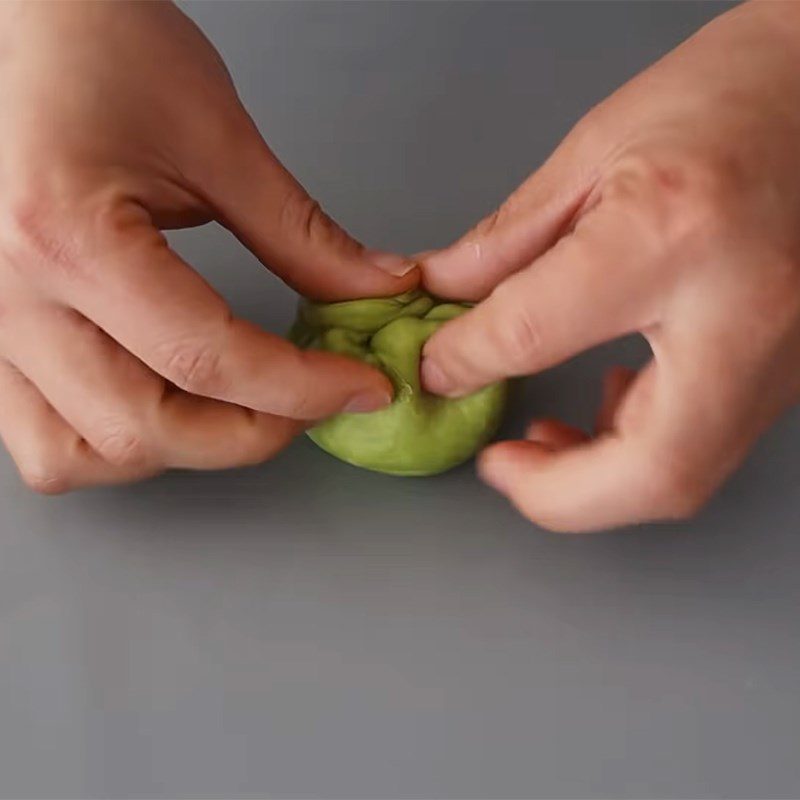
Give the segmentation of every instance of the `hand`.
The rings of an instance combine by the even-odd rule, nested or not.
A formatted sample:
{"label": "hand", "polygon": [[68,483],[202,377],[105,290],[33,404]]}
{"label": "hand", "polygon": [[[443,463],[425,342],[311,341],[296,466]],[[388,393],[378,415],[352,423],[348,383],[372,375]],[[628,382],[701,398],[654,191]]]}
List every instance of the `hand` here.
{"label": "hand", "polygon": [[308,421],[346,408],[366,412],[391,402],[391,385],[383,375],[359,362],[316,352],[305,353],[233,315],[221,297],[169,248],[160,230],[220,221],[277,274],[303,294],[325,300],[399,293],[417,283],[409,262],[399,257],[367,251],[328,219],[270,151],[240,103],[222,61],[197,28],[174,5],[162,3],[19,3],[0,4],[0,95],[2,103],[0,166],[0,434],[29,485],[44,492],[137,479],[170,467],[220,468],[264,460],[285,444]]}
{"label": "hand", "polygon": [[697,510],[743,458],[757,437],[800,396],[800,7],[786,2],[744,5],[722,16],[589,113],[542,166],[498,210],[451,247],[425,257],[425,285],[437,295],[483,301],[468,314],[446,325],[427,343],[422,377],[430,391],[457,396],[504,376],[535,373],[602,342],[636,331],[647,337],[654,358],[637,376],[619,369],[609,375],[594,437],[550,419],[533,423],[525,441],[503,442],[486,449],[478,466],[485,480],[508,496],[527,517],[555,530],[584,531],[651,519],[687,516]]}

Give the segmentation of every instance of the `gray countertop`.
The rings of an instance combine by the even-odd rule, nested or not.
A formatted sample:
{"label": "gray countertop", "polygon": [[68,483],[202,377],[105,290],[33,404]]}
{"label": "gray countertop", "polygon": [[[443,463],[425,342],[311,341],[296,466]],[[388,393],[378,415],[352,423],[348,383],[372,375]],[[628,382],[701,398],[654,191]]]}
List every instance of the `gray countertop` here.
{"label": "gray countertop", "polygon": [[[358,471],[331,459],[304,440],[264,467],[221,474],[172,474],[143,485],[47,499],[23,491],[5,454],[0,457],[0,797],[306,797],[339,798],[796,797],[800,795],[800,499],[800,416],[796,411],[775,428],[712,505],[696,521],[586,537],[548,535],[528,524],[475,478],[470,465],[437,479],[396,479]],[[425,4],[204,4],[185,6],[226,57],[245,101],[276,152],[334,215],[370,244],[410,251],[443,244],[492,207],[543,158],[583,111],[724,7],[701,3]],[[172,236],[174,243],[248,317],[281,332],[293,315],[293,296],[217,227]],[[507,427],[518,432],[527,414],[552,412],[581,423],[590,419],[604,365],[642,360],[644,349],[634,340],[601,349],[529,381]]]}

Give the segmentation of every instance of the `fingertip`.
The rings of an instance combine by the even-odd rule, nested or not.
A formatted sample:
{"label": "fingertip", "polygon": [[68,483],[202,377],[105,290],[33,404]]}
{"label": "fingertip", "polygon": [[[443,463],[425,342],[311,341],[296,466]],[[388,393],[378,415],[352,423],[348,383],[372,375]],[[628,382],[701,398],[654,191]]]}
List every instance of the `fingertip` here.
{"label": "fingertip", "polygon": [[505,353],[498,349],[491,322],[487,322],[488,313],[483,306],[478,306],[447,322],[429,338],[422,350],[421,377],[423,387],[431,393],[451,398],[462,397],[498,381],[503,380],[513,374],[521,374],[510,369],[504,361]]}
{"label": "fingertip", "polygon": [[482,245],[476,241],[462,241],[442,250],[427,251],[416,256],[421,268],[421,281],[425,289],[433,295],[450,299],[474,302],[486,298],[498,279],[487,272],[484,266]]}
{"label": "fingertip", "polygon": [[[348,271],[342,270],[337,278],[332,275],[315,293],[315,298],[327,301],[337,301],[379,297],[391,297],[418,288],[421,281],[421,270],[416,262],[406,260],[394,267],[394,273],[370,260],[361,261],[360,267]],[[400,258],[387,254],[389,261]]]}
{"label": "fingertip", "polygon": [[339,403],[328,410],[321,418],[340,413],[370,413],[387,407],[394,401],[395,389],[387,374],[376,367],[357,359],[344,355],[312,350],[306,350],[304,355],[316,360],[315,373],[330,382],[332,386],[336,385],[338,390]]}
{"label": "fingertip", "polygon": [[553,494],[562,495],[561,491],[543,490],[538,479],[547,473],[549,467],[556,464],[561,455],[546,444],[530,441],[509,441],[495,444],[485,449],[478,459],[478,473],[483,481],[506,497],[518,512],[532,523],[545,530],[558,533],[570,533],[580,529],[571,524],[569,504],[565,497],[557,497],[554,502]]}
{"label": "fingertip", "polygon": [[420,284],[420,271],[418,265],[412,264],[409,270],[400,277],[396,277],[365,260],[349,268],[311,277],[305,276],[288,281],[295,290],[304,297],[317,302],[334,302],[395,296],[416,289]]}
{"label": "fingertip", "polygon": [[546,455],[548,450],[547,446],[532,442],[514,441],[503,441],[489,446],[480,453],[477,460],[477,469],[480,478],[493,488],[505,495],[509,496],[514,492],[520,472],[530,465],[531,460]]}
{"label": "fingertip", "polygon": [[388,407],[393,402],[393,394],[385,390],[370,390],[356,393],[346,403],[342,410],[345,413],[355,414],[360,413],[371,413]]}
{"label": "fingertip", "polygon": [[355,263],[340,263],[338,267],[327,272],[315,281],[313,295],[305,294],[324,301],[334,301],[393,296],[418,288],[421,282],[421,268],[417,259],[399,254],[368,248],[361,250],[360,255]]}
{"label": "fingertip", "polygon": [[409,259],[402,275],[390,275],[391,285],[388,291],[382,292],[380,296],[390,296],[417,289],[421,286],[422,280],[422,271],[421,266],[417,260]]}
{"label": "fingertip", "polygon": [[377,250],[369,249],[364,251],[363,255],[366,260],[383,272],[393,277],[402,278],[418,266],[416,261],[408,257],[393,253]]}
{"label": "fingertip", "polygon": [[501,448],[507,443],[497,443],[486,448],[476,457],[476,470],[480,479],[489,486],[502,494],[507,494],[506,472],[505,472],[502,454],[498,455]]}
{"label": "fingertip", "polygon": [[277,374],[280,386],[268,412],[315,423],[340,413],[365,413],[378,410],[390,404],[394,397],[394,387],[386,374],[379,369],[356,358],[336,353],[313,349],[302,350],[292,346],[293,360],[285,365],[285,372]]}
{"label": "fingertip", "polygon": [[442,368],[438,359],[434,356],[428,356],[423,354],[423,357],[420,368],[420,375],[423,388],[430,393],[443,396],[451,396],[455,388],[453,381]]}
{"label": "fingertip", "polygon": [[481,353],[476,353],[476,349],[469,344],[475,339],[474,326],[469,325],[475,310],[447,322],[430,337],[423,347],[420,374],[422,385],[425,390],[437,395],[453,398],[463,396],[492,381],[492,377],[485,379],[482,367],[484,363]]}

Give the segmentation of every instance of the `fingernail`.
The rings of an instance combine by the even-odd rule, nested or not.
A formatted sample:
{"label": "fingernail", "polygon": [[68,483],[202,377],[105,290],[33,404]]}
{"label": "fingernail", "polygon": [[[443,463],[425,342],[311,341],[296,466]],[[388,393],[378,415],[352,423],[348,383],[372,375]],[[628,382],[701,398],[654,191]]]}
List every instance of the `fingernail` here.
{"label": "fingernail", "polygon": [[353,396],[348,402],[343,409],[343,413],[366,413],[376,411],[389,406],[392,402],[393,398],[388,392],[363,392]]}
{"label": "fingernail", "polygon": [[420,371],[422,383],[425,389],[435,394],[445,395],[452,391],[453,387],[452,381],[442,370],[435,361],[428,357],[424,357],[421,364]]}
{"label": "fingernail", "polygon": [[402,277],[415,268],[416,264],[415,262],[404,257],[396,254],[374,250],[368,250],[363,254],[373,265],[385,272],[395,277]]}

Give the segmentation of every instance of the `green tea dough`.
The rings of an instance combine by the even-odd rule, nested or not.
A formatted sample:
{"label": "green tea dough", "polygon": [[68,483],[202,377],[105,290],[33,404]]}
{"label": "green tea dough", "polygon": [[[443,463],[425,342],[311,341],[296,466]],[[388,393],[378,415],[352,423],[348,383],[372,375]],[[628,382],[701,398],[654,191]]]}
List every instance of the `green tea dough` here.
{"label": "green tea dough", "polygon": [[440,303],[422,292],[413,291],[391,298],[366,299],[325,304],[302,301],[290,337],[298,346],[324,350],[360,359],[382,370],[394,384],[395,398],[389,407],[375,412],[358,414],[340,414],[321,423],[309,431],[310,438],[325,451],[346,462],[364,468],[393,475],[420,476],[443,472],[467,460],[495,433],[503,414],[507,392],[506,382],[490,385],[464,398],[450,399],[428,394],[421,388],[419,372],[421,353],[425,341],[445,322],[465,312],[468,308],[459,304]]}

